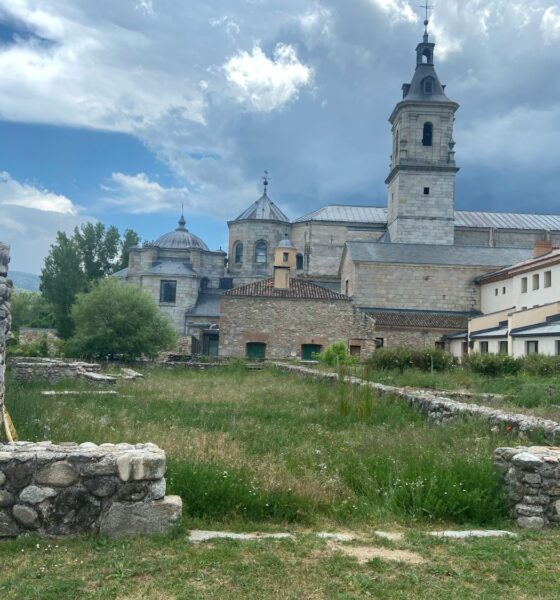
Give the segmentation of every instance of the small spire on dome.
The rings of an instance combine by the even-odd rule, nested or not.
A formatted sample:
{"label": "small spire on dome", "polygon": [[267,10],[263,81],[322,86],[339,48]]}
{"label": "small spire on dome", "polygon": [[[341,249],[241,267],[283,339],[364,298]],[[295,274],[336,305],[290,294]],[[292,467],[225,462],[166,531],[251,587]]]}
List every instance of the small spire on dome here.
{"label": "small spire on dome", "polygon": [[264,191],[262,195],[267,196],[267,188],[269,184],[268,170],[264,170],[264,177],[262,178],[264,187]]}
{"label": "small spire on dome", "polygon": [[429,11],[435,8],[431,5],[429,5],[428,0],[426,0],[426,4],[425,5],[421,5],[418,7],[425,9],[425,17],[424,24],[425,28],[424,37],[424,43],[428,43],[429,39],[428,29],[427,28],[429,24]]}
{"label": "small spire on dome", "polygon": [[182,203],[181,211],[181,215],[178,224],[179,224],[179,228],[178,226],[177,230],[186,230],[186,221],[184,217],[184,206]]}

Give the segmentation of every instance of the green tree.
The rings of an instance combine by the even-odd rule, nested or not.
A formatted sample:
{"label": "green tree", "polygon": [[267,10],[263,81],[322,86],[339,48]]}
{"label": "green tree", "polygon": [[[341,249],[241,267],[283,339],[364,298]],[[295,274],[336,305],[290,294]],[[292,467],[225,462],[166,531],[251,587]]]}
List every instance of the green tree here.
{"label": "green tree", "polygon": [[106,279],[97,282],[89,293],[79,295],[72,309],[72,317],[75,327],[75,333],[66,345],[66,354],[88,358],[110,358],[121,357],[127,360],[132,360],[142,356],[154,357],[161,349],[171,346],[175,339],[175,334],[168,319],[161,314],[154,300],[136,286],[124,285],[113,279]]}
{"label": "green tree", "polygon": [[34,292],[21,291],[13,293],[11,299],[12,329],[17,332],[22,327],[47,328],[52,328],[56,326],[55,318],[52,307],[40,293]]}
{"label": "green tree", "polygon": [[43,296],[52,307],[56,326],[60,338],[67,338],[72,334],[73,326],[70,311],[78,293],[83,292],[87,289],[87,279],[83,271],[80,250],[75,240],[69,237],[63,232],[58,232],[56,241],[51,247],[42,269],[40,289]]}
{"label": "green tree", "polygon": [[120,258],[119,265],[117,270],[126,269],[129,265],[129,252],[130,248],[136,246],[140,245],[140,238],[134,230],[130,229],[126,229],[123,236],[121,243],[121,253]]}
{"label": "green tree", "polygon": [[94,281],[110,274],[114,272],[119,256],[120,244],[120,235],[117,228],[113,226],[106,228],[104,224],[100,222],[94,224],[88,222],[74,229],[74,233],[73,238],[79,249],[85,275],[88,281]]}

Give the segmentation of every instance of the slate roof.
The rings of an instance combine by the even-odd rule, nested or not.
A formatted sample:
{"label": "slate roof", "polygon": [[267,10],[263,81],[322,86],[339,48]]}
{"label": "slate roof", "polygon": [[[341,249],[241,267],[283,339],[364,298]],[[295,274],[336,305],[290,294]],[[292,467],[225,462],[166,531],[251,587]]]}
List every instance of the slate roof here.
{"label": "slate roof", "polygon": [[[455,226],[462,227],[507,229],[526,229],[556,231],[560,231],[560,215],[552,215],[513,213],[469,211],[455,211]],[[383,225],[387,223],[387,209],[383,207],[335,205],[328,205],[299,218],[294,222],[322,221],[371,224],[379,224]]]}
{"label": "slate roof", "polygon": [[179,226],[173,231],[160,236],[152,245],[160,248],[169,249],[197,249],[209,251],[208,246],[197,236],[189,232],[186,228],[186,223],[182,214],[179,221]]}
{"label": "slate roof", "polygon": [[486,330],[475,332],[471,334],[471,338],[475,339],[498,338],[504,338],[508,336],[508,326],[502,326]]}
{"label": "slate roof", "polygon": [[419,310],[405,309],[370,308],[360,307],[361,311],[366,313],[373,317],[377,328],[390,327],[439,329],[453,330],[454,329],[463,330],[467,328],[469,319],[476,315],[474,313],[464,312]]}
{"label": "slate roof", "polygon": [[265,192],[261,197],[240,215],[234,221],[251,220],[269,220],[289,223],[290,222],[288,218],[270,199]]}
{"label": "slate roof", "polygon": [[220,309],[221,303],[221,293],[217,291],[200,291],[195,307],[186,311],[186,314],[190,316],[209,317],[219,317],[221,313]]}
{"label": "slate roof", "polygon": [[265,297],[299,299],[334,300],[342,300],[349,301],[348,297],[305,280],[292,278],[289,289],[278,289],[274,287],[274,279],[270,278],[242,286],[234,288],[224,293],[223,296],[238,297]]}
{"label": "slate roof", "polygon": [[425,264],[436,265],[481,266],[493,267],[511,265],[527,258],[532,253],[531,249],[485,247],[471,246],[449,246],[426,244],[404,244],[400,243],[384,244],[373,242],[361,242],[351,241],[346,244],[349,255],[353,261],[377,263]]}
{"label": "slate roof", "polygon": [[182,262],[168,259],[160,262],[156,262],[153,266],[141,274],[164,275],[189,276],[193,276],[197,275],[190,263]]}

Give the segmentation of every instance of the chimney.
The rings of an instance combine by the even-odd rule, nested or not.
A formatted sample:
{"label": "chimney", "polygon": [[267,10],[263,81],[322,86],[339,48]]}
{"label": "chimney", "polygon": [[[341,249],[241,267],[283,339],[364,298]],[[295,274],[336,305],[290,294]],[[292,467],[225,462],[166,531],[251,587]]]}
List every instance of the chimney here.
{"label": "chimney", "polygon": [[274,266],[274,289],[282,289],[286,290],[290,288],[290,269],[284,267]]}
{"label": "chimney", "polygon": [[534,244],[533,253],[533,257],[536,258],[542,256],[551,252],[554,248],[552,241],[548,240],[537,240]]}

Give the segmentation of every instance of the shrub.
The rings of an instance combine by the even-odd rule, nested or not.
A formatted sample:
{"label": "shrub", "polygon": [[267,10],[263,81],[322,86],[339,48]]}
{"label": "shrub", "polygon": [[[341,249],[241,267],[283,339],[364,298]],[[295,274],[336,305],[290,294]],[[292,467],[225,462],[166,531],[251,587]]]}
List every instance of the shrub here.
{"label": "shrub", "polygon": [[50,353],[49,346],[46,335],[45,335],[35,342],[24,344],[20,344],[15,340],[7,345],[7,354],[11,356],[26,357],[49,357]]}
{"label": "shrub", "polygon": [[335,342],[330,345],[322,352],[316,355],[318,360],[330,366],[345,365],[351,365],[356,363],[356,359],[349,354],[347,346],[344,342],[340,341],[341,342]]}
{"label": "shrub", "polygon": [[503,375],[517,375],[521,370],[523,362],[506,354],[489,354],[471,353],[465,360],[464,365],[473,372],[488,377],[497,377]]}
{"label": "shrub", "polygon": [[535,354],[524,357],[521,361],[522,365],[522,370],[529,375],[542,376],[551,376],[560,374],[560,356],[553,356],[537,355]]}
{"label": "shrub", "polygon": [[379,349],[369,358],[367,364],[371,367],[382,370],[398,370],[402,372],[406,370],[415,368],[424,371],[444,371],[452,368],[456,363],[455,358],[450,354],[438,349],[417,349],[402,347],[393,349]]}

